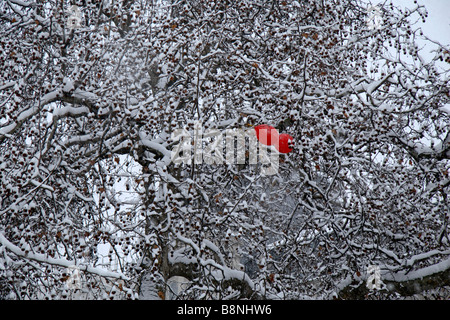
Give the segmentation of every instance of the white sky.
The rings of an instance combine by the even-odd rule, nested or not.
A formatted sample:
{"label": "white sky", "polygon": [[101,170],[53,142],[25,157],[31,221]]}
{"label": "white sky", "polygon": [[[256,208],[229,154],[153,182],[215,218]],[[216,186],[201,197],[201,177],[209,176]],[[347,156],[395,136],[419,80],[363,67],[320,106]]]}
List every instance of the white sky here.
{"label": "white sky", "polygon": [[[431,39],[437,41],[446,46],[450,45],[450,0],[418,0],[418,5],[424,5],[428,12],[428,17],[423,24],[418,15],[420,23],[418,25],[422,27],[425,35]],[[392,0],[393,4],[402,8],[411,8],[415,7],[414,0]],[[390,3],[390,1],[382,0],[371,0],[372,4],[385,3]]]}
{"label": "white sky", "polygon": [[[439,42],[442,45],[448,48],[450,47],[450,0],[418,0],[416,5],[413,0],[361,0],[366,1],[372,6],[385,4],[383,5],[386,6],[392,2],[396,7],[400,7],[402,9],[408,8],[412,9],[419,5],[424,5],[428,13],[428,16],[424,24],[418,13],[414,14],[410,22],[415,23],[412,29],[421,28],[424,35],[431,40]],[[423,40],[419,36],[416,40],[419,48],[420,49],[419,54],[426,62],[430,62],[434,58],[437,53],[433,52],[437,47],[437,45],[431,42]],[[435,64],[439,72],[449,71],[449,67],[448,63],[437,60]]]}
{"label": "white sky", "polygon": [[[427,20],[425,24],[419,23],[423,26],[424,34],[430,38],[438,41],[442,44],[447,46],[450,45],[450,0],[419,0],[418,3],[420,4],[424,4],[428,11],[428,16]],[[403,6],[414,2],[411,0],[395,0],[395,3],[398,3]]]}

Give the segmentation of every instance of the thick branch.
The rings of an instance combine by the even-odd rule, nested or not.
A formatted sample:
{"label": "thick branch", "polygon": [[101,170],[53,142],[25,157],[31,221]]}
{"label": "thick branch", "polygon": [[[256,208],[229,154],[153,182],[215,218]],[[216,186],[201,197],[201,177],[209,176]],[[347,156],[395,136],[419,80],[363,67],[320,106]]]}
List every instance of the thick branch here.
{"label": "thick branch", "polygon": [[76,265],[74,261],[58,258],[54,258],[46,256],[42,254],[35,253],[29,252],[25,252],[5,238],[3,234],[0,231],[0,243],[7,249],[14,254],[19,257],[47,264],[66,268],[75,266],[81,270],[89,273],[99,275],[99,276],[124,280],[129,280],[126,276],[121,273],[109,271],[108,270],[87,266]]}
{"label": "thick branch", "polygon": [[[446,286],[450,286],[450,258],[448,258],[441,262],[419,270],[408,273],[406,272],[401,272],[393,274],[386,274],[381,276],[381,280],[385,284],[385,289],[380,290],[383,292],[395,292],[405,297],[420,293],[427,290]],[[358,285],[354,286],[350,284],[340,291],[339,297],[343,299],[354,300],[364,299],[369,292],[365,281]]]}

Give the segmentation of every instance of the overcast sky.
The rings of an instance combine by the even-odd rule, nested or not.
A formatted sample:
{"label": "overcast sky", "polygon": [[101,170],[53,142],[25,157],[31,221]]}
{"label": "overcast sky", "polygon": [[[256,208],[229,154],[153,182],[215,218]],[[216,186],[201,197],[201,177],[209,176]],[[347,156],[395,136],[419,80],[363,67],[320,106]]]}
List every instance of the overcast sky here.
{"label": "overcast sky", "polygon": [[[450,0],[417,0],[418,4],[424,5],[428,12],[428,16],[425,23],[422,22],[421,18],[418,14],[412,15],[418,22],[414,28],[421,27],[425,36],[432,40],[437,41],[447,48],[450,47]],[[420,49],[420,54],[423,59],[428,62],[435,57],[435,53],[430,51],[435,50],[437,46],[433,43],[422,41],[418,37],[417,43]],[[392,0],[394,5],[403,9],[406,8],[413,8],[417,6],[414,2],[414,0]],[[448,63],[436,61],[436,65],[439,71],[449,70],[449,66]],[[390,0],[362,0],[370,3],[373,5],[382,4],[386,5],[390,3]]]}
{"label": "overcast sky", "polygon": [[[428,12],[428,17],[424,25],[419,18],[420,23],[419,25],[423,28],[424,34],[431,39],[439,41],[442,44],[447,46],[450,45],[450,0],[418,0],[418,4],[425,5]],[[403,8],[407,7],[412,8],[416,6],[413,0],[393,0],[393,4]],[[390,1],[380,0],[372,0],[373,4],[388,2]]]}
{"label": "overcast sky", "polygon": [[[429,36],[429,38],[439,41],[442,44],[447,46],[450,45],[450,0],[419,0],[419,4],[424,4],[427,9],[429,14],[427,20],[425,24],[420,23],[423,26],[424,34]],[[403,6],[409,4],[411,6],[412,0],[394,0]]]}

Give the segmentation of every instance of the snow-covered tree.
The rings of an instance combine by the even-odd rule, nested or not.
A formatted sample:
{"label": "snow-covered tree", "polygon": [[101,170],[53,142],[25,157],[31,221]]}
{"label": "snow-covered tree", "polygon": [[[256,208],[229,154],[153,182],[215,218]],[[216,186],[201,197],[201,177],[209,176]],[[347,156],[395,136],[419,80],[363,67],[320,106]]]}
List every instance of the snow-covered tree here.
{"label": "snow-covered tree", "polygon": [[[388,4],[378,6],[376,24],[366,2],[351,0],[132,1],[109,1],[3,0],[0,5],[0,297],[9,299],[64,298],[134,299],[163,298],[228,299],[232,298],[271,299],[382,297],[394,298],[449,284],[449,253],[450,118],[448,77],[449,49],[437,42],[434,59],[423,58],[418,41],[425,37],[414,22],[427,16],[425,8],[417,4],[407,11]],[[278,174],[264,175],[260,164],[210,163],[193,157],[191,163],[172,162],[172,152],[179,142],[172,135],[180,128],[195,136],[197,130],[208,132],[250,128],[258,124],[269,124],[296,139],[293,152],[279,155]],[[378,266],[384,286],[371,292],[366,285],[368,265]],[[193,142],[192,148],[226,147],[216,136]],[[73,269],[77,270],[77,287],[69,285]],[[172,279],[185,279],[175,287]]]}

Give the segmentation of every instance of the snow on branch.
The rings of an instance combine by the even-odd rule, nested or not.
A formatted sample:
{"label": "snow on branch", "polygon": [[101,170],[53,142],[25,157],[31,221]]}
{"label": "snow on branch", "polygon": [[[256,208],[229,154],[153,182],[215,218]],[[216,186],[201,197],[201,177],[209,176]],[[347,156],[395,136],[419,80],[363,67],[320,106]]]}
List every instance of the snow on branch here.
{"label": "snow on branch", "polygon": [[28,252],[26,253],[6,239],[4,235],[0,231],[0,243],[10,251],[19,257],[43,263],[67,268],[75,266],[83,271],[103,277],[113,278],[117,279],[126,280],[130,280],[126,276],[118,272],[114,272],[99,268],[93,267],[88,266],[76,265],[74,261],[59,258],[54,258],[46,256],[42,254]]}
{"label": "snow on branch", "polygon": [[408,281],[422,279],[426,277],[431,276],[438,273],[444,272],[450,268],[450,256],[447,259],[435,264],[416,270],[410,272],[406,271],[402,271],[394,273],[387,273],[383,275],[383,279],[387,281],[403,282]]}

